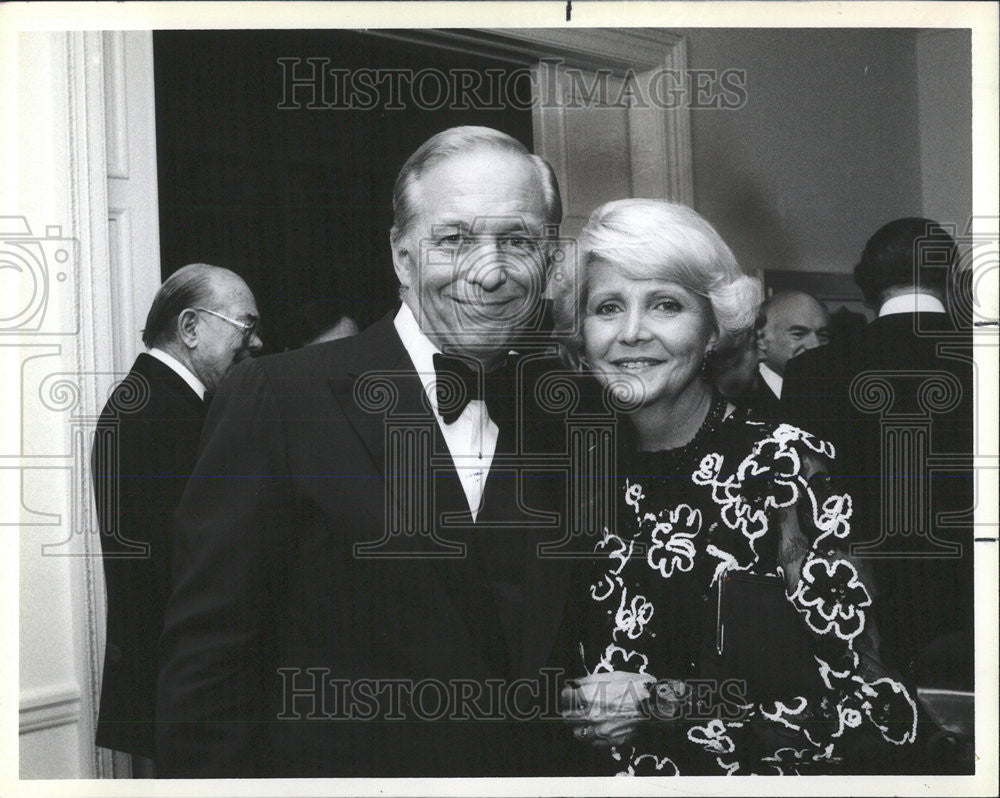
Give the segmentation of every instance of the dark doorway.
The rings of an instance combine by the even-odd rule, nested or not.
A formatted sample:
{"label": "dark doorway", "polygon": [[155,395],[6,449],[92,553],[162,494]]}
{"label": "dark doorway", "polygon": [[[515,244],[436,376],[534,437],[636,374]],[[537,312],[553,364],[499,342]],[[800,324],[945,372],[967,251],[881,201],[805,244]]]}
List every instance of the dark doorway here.
{"label": "dark doorway", "polygon": [[[245,278],[255,293],[264,322],[266,353],[300,345],[307,332],[302,307],[340,306],[364,327],[395,306],[397,286],[389,249],[392,185],[403,162],[428,136],[457,124],[487,125],[505,131],[532,148],[530,109],[470,104],[466,108],[399,106],[382,85],[371,108],[364,94],[344,103],[335,77],[368,69],[371,80],[403,70],[464,71],[523,72],[511,64],[353,31],[331,31],[159,31],[154,33],[158,182],[162,274],[164,278],[186,263],[201,261],[229,267]],[[309,58],[320,59],[319,69],[338,70],[320,91],[301,85],[289,94],[287,80],[312,75]]]}

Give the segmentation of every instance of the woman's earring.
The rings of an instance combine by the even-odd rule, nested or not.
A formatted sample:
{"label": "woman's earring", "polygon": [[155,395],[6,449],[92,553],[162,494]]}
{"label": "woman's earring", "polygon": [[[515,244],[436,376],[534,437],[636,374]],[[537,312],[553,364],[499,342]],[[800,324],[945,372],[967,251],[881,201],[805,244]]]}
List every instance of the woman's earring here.
{"label": "woman's earring", "polygon": [[701,362],[699,372],[703,378],[707,378],[710,367],[710,362],[714,353],[714,349],[708,349],[705,353]]}

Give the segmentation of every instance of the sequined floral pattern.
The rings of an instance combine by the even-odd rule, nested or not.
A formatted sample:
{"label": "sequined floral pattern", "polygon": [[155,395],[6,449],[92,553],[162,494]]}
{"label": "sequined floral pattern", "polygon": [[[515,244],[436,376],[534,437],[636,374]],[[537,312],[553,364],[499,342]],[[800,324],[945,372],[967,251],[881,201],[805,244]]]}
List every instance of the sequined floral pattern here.
{"label": "sequined floral pattern", "polygon": [[682,458],[675,450],[659,471],[652,452],[622,482],[618,529],[606,530],[596,550],[606,556],[595,571],[590,590],[592,629],[580,649],[588,672],[624,670],[670,679],[699,681],[699,656],[688,640],[698,638],[701,651],[712,644],[714,629],[705,629],[722,580],[736,573],[783,581],[785,599],[799,616],[804,643],[810,651],[816,693],[736,702],[714,715],[688,706],[688,718],[661,722],[664,727],[612,751],[615,769],[621,774],[776,774],[850,772],[845,752],[853,746],[903,746],[915,741],[917,708],[907,690],[872,657],[867,632],[873,598],[860,572],[847,554],[853,511],[851,496],[833,490],[823,471],[835,453],[830,445],[791,425],[766,426],[734,413],[709,434],[696,438],[702,451],[682,453],[692,465],[686,475],[675,473]]}

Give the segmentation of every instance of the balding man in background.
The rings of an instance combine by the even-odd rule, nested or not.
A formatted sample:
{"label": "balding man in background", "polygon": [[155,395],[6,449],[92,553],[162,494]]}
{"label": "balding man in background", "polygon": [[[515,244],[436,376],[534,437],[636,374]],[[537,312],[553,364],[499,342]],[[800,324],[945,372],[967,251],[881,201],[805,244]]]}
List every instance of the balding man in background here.
{"label": "balding man in background", "polygon": [[830,318],[824,306],[813,296],[804,292],[791,290],[775,293],[762,304],[755,326],[755,333],[738,348],[710,361],[710,376],[725,396],[741,407],[746,407],[754,420],[778,423],[785,421],[787,415],[780,401],[785,366],[790,359],[803,352],[828,343],[830,334],[829,328]]}
{"label": "balding man in background", "polygon": [[107,629],[104,671],[96,745],[133,754],[133,774],[151,776],[151,762],[155,757],[154,713],[159,641],[170,584],[170,543],[167,527],[195,461],[206,408],[206,398],[234,363],[261,349],[257,309],[252,292],[238,275],[226,269],[202,263],[183,267],[165,281],[153,300],[141,339],[149,351],[140,354],[126,377],[114,389],[98,421],[92,456],[92,467],[107,593]]}
{"label": "balding man in background", "polygon": [[775,399],[781,398],[785,367],[789,360],[805,351],[827,344],[830,339],[829,327],[830,319],[828,312],[821,302],[810,294],[800,291],[783,291],[772,295],[763,303],[761,311],[765,319],[758,336],[758,344],[761,358],[760,373],[766,388]]}

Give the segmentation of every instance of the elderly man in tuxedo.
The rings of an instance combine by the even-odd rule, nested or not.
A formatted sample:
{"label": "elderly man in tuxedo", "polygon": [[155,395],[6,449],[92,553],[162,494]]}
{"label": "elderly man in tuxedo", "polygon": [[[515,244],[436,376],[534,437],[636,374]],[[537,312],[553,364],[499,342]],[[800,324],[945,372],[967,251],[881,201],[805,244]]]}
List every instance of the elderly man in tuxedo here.
{"label": "elderly man in tuxedo", "polygon": [[829,317],[824,306],[810,294],[799,291],[783,291],[774,294],[761,305],[753,337],[746,339],[738,351],[710,362],[710,375],[723,394],[739,405],[747,407],[755,420],[780,423],[786,419],[786,414],[779,401],[786,364],[796,355],[827,343],[829,339]]}
{"label": "elderly man in tuxedo", "polygon": [[952,237],[933,220],[911,217],[890,221],[869,238],[853,276],[877,318],[867,327],[860,344],[836,341],[823,349],[804,353],[787,363],[782,402],[791,421],[835,444],[843,480],[853,483],[855,529],[867,530],[867,544],[856,553],[869,559],[881,592],[878,601],[883,660],[922,685],[971,690],[973,674],[972,553],[972,478],[973,392],[972,343],[970,329],[956,324],[946,308],[949,280],[955,286],[957,250]]}
{"label": "elderly man in tuxedo", "polygon": [[829,313],[821,302],[810,294],[802,291],[789,290],[774,294],[762,303],[761,312],[763,321],[758,334],[758,346],[761,360],[759,370],[763,383],[762,390],[775,399],[780,399],[782,395],[782,384],[787,362],[804,352],[827,344],[830,339],[829,325],[830,321]]}
{"label": "elderly man in tuxedo", "polygon": [[[142,336],[147,351],[139,355],[127,376],[115,387],[99,418],[92,455],[92,469],[107,592],[107,636],[98,726],[96,732],[96,745],[153,760],[155,749],[154,714],[159,640],[170,586],[170,539],[167,528],[194,463],[206,410],[205,393],[213,390],[231,366],[262,347],[257,328],[258,314],[253,294],[241,278],[227,269],[205,264],[192,264],[179,269],[164,282],[153,300]],[[135,773],[149,773],[148,762],[133,760]]]}
{"label": "elderly man in tuxedo", "polygon": [[[568,560],[539,556],[539,545],[561,538],[560,480],[544,457],[563,430],[550,429],[537,404],[536,382],[552,362],[518,351],[519,342],[540,325],[547,268],[562,209],[552,169],[509,136],[487,128],[459,127],[432,136],[407,160],[395,184],[390,244],[403,305],[359,335],[245,363],[224,382],[211,406],[199,461],[175,518],[174,590],[168,607],[159,693],[161,759],[167,776],[492,776],[558,772],[569,760],[558,750],[566,736],[559,728],[551,664],[563,654],[557,639],[571,580]],[[536,454],[537,473],[525,465]]]}

